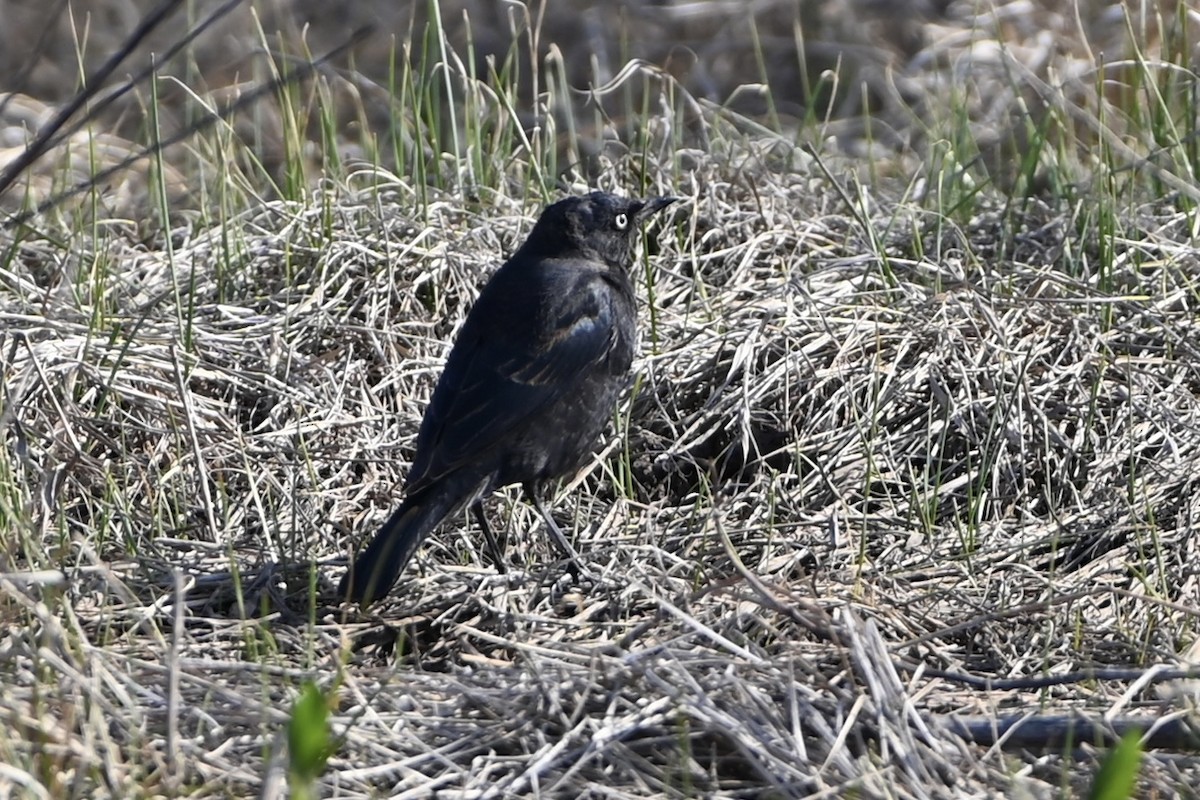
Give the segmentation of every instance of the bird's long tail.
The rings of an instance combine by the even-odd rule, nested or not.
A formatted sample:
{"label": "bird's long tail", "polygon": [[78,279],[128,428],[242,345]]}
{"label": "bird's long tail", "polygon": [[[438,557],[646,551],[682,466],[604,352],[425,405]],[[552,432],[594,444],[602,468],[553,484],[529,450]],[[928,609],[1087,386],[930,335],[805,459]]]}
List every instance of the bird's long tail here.
{"label": "bird's long tail", "polygon": [[361,551],[339,585],[338,596],[365,606],[386,595],[390,590],[424,538],[445,519],[478,499],[487,484],[463,479],[459,476],[451,476],[417,493],[409,495],[391,515],[365,549]]}

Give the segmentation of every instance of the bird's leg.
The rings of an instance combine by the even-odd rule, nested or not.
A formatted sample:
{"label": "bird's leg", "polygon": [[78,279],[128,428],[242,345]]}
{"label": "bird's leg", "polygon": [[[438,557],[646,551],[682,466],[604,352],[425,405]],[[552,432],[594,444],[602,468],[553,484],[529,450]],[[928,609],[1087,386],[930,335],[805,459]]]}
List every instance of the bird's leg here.
{"label": "bird's leg", "polygon": [[507,573],[504,554],[495,537],[488,521],[481,501],[476,501],[470,508],[484,534],[488,548],[497,571],[502,574]]}
{"label": "bird's leg", "polygon": [[561,551],[581,576],[587,575],[588,571],[583,565],[577,552],[567,539],[544,504],[538,487],[527,483],[524,488],[528,498],[533,504],[542,517],[549,529],[553,539]]}

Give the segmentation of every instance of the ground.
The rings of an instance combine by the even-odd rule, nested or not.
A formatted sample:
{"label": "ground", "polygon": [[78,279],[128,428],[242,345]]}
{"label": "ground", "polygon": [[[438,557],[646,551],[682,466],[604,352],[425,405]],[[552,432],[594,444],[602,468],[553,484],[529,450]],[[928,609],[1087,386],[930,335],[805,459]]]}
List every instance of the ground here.
{"label": "ground", "polygon": [[[648,797],[1078,797],[1121,780],[1096,777],[1125,732],[1146,734],[1130,797],[1197,797],[1195,709],[1200,589],[1195,528],[1200,382],[1197,324],[1196,7],[909,3],[903,16],[869,3],[759,3],[752,14],[712,2],[627,3],[609,26],[597,4],[511,5],[431,4],[412,18],[365,4],[334,20],[299,1],[237,5],[157,80],[100,96],[114,98],[0,191],[0,632],[0,790],[13,796]],[[515,489],[496,495],[486,512],[507,537],[508,573],[497,572],[471,519],[450,520],[425,544],[388,600],[364,610],[341,605],[333,591],[349,557],[399,500],[423,409],[457,328],[489,273],[517,247],[545,202],[590,188],[685,197],[646,232],[637,269],[642,341],[632,380],[595,459],[554,493],[553,510],[593,574],[573,576]],[[82,11],[38,34],[47,13],[9,2],[9,74],[34,63],[0,113],[4,166],[124,41],[151,4],[111,2],[92,7],[90,48],[75,47]],[[199,2],[131,51],[139,65],[216,7]],[[363,20],[377,26],[325,61]],[[327,733],[304,762],[303,731]],[[315,684],[315,720],[298,699]]]}

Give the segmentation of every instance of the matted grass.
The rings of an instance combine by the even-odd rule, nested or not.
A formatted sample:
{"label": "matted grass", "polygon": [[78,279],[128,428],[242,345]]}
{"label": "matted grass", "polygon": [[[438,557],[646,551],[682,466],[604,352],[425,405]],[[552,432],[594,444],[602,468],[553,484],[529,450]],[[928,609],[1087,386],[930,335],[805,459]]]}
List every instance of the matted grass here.
{"label": "matted grass", "polygon": [[[179,161],[136,172],[123,206],[100,186],[2,233],[0,278],[0,787],[19,796],[281,796],[287,784],[290,707],[310,679],[330,697],[333,752],[315,788],[320,796],[783,797],[1084,797],[1114,732],[1149,728],[1138,795],[1196,797],[1200,776],[1193,725],[1200,596],[1194,528],[1200,429],[1196,224],[1188,126],[1198,118],[1182,62],[1166,47],[1120,68],[1163,80],[1123,82],[1125,104],[1102,105],[1074,75],[1028,121],[1015,169],[983,171],[1006,146],[980,142],[982,79],[941,112],[915,117],[926,143],[890,154],[795,144],[823,140],[822,113],[790,123],[712,103],[652,65],[638,66],[591,106],[604,146],[547,67],[535,127],[516,108],[518,76],[474,84],[453,68],[454,125],[438,109],[444,76],[405,71],[393,78],[401,137],[356,160],[339,134],[338,76],[286,88],[271,106],[287,144],[272,167],[221,124],[201,134]],[[643,342],[630,389],[596,458],[552,504],[595,578],[573,580],[516,491],[498,494],[486,508],[508,535],[509,574],[496,574],[468,520],[452,520],[426,542],[389,599],[365,611],[338,606],[332,592],[347,557],[398,502],[422,412],[458,324],[492,269],[519,244],[547,197],[592,187],[687,197],[650,230],[638,276]],[[960,15],[935,20],[969,38],[931,38],[922,52],[986,52],[991,23]],[[75,178],[49,169],[18,206],[38,204]],[[947,73],[933,61],[915,72],[935,97]],[[1033,80],[997,100],[1018,108]],[[1064,121],[1098,120],[1092,140]],[[453,52],[452,31],[428,31]]]}

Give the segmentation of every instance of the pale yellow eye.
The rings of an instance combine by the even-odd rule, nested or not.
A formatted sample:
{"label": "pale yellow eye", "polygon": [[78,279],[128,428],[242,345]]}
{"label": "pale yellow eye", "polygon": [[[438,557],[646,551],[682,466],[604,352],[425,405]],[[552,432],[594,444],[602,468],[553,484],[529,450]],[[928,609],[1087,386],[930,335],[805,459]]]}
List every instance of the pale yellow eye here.
{"label": "pale yellow eye", "polygon": [[615,225],[617,229],[622,231],[625,230],[628,224],[628,219],[627,215],[623,213],[618,213],[615,218]]}

